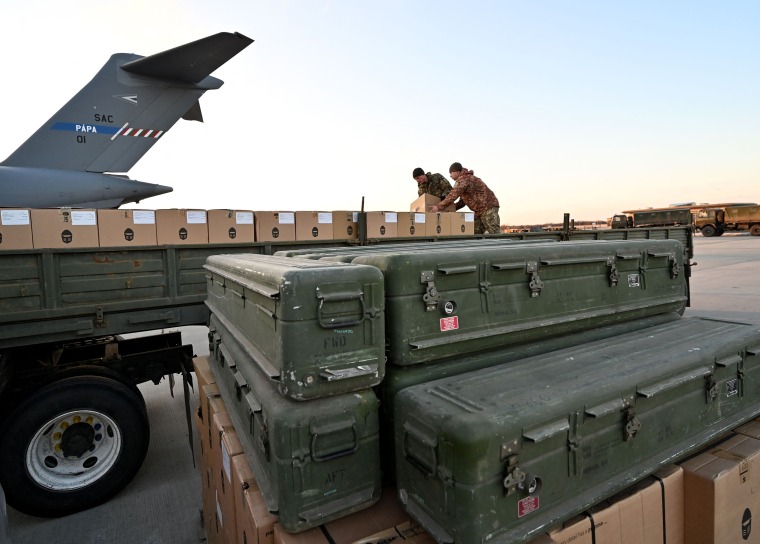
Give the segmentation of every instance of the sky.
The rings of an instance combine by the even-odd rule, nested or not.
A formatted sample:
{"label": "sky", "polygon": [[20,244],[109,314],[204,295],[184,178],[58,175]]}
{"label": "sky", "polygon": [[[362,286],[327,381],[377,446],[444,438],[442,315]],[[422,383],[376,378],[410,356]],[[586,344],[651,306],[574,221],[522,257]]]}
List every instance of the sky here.
{"label": "sky", "polygon": [[412,170],[417,167],[447,175],[450,163],[459,161],[487,183],[499,199],[502,225],[560,222],[565,211],[577,220],[603,220],[623,210],[685,202],[760,202],[760,31],[760,3],[753,1],[472,0],[468,2],[441,0],[79,0],[75,2],[28,0],[3,6],[0,22],[0,60],[5,84],[0,112],[0,160],[8,156],[89,81],[114,52],[150,55],[223,31],[240,32],[256,41],[212,74],[226,83],[200,98],[205,123],[180,121],[127,173],[132,179],[172,186],[175,191],[128,207],[330,211],[360,209],[405,211],[417,196]]}

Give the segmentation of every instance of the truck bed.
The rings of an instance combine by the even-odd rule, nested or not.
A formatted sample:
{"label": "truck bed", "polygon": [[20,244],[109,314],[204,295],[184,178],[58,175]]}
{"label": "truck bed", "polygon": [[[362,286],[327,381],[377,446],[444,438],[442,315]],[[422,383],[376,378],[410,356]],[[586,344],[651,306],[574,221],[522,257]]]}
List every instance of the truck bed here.
{"label": "truck bed", "polygon": [[[38,344],[61,342],[180,326],[205,324],[206,273],[202,267],[209,255],[228,253],[270,254],[282,250],[348,245],[346,241],[337,240],[330,242],[266,242],[250,244],[226,244],[154,246],[123,248],[48,249],[0,251],[0,350]],[[677,239],[686,247],[685,262],[692,257],[692,233],[690,227],[664,227],[644,229],[578,230],[507,234],[501,235],[504,239],[604,240],[649,239]],[[363,242],[387,244],[409,242],[409,237]],[[414,238],[415,242],[428,240],[435,244],[435,238]]]}

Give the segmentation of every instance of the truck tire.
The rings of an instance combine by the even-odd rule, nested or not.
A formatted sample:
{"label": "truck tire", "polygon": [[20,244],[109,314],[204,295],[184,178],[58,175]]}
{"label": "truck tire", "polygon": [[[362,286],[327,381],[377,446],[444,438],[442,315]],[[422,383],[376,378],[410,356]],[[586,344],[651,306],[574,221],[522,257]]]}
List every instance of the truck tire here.
{"label": "truck tire", "polygon": [[140,394],[116,380],[95,376],[83,376],[59,380],[41,388],[19,405],[0,427],[0,480],[5,490],[8,504],[27,514],[49,517],[66,515],[101,504],[121,490],[139,470],[147,452],[150,428],[144,402]]}
{"label": "truck tire", "polygon": [[760,225],[756,224],[750,227],[750,234],[754,236],[760,236]]}
{"label": "truck tire", "polygon": [[711,225],[705,225],[700,229],[703,236],[707,237],[711,237],[716,235],[717,234],[717,230]]}

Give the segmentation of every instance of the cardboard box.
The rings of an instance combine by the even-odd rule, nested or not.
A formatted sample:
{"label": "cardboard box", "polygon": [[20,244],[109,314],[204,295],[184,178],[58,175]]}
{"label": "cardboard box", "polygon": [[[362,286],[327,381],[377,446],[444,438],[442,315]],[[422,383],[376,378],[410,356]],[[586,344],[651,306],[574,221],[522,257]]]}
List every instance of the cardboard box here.
{"label": "cardboard box", "polygon": [[562,527],[550,531],[529,543],[534,544],[552,542],[556,544],[645,544],[663,542],[670,544],[684,544],[684,473],[679,466],[671,466],[658,471],[655,475],[640,482],[565,523]]}
{"label": "cardboard box", "polygon": [[151,210],[115,209],[99,209],[97,213],[99,241],[101,247],[148,246],[157,244],[157,236],[155,211]]}
{"label": "cardboard box", "polygon": [[755,419],[745,424],[734,430],[735,433],[740,434],[751,437],[756,439],[760,439],[760,419]]}
{"label": "cardboard box", "polygon": [[429,236],[451,236],[451,213],[447,212],[438,212],[436,213],[427,213],[426,226],[426,234]]}
{"label": "cardboard box", "polygon": [[295,240],[295,213],[284,211],[254,211],[256,241],[291,241]]}
{"label": "cardboard box", "polygon": [[333,223],[333,239],[358,239],[358,212],[354,211],[332,211]]}
{"label": "cardboard box", "polygon": [[283,530],[279,523],[274,523],[274,533],[273,538],[274,544],[331,544],[319,527],[314,528],[303,532],[291,534]]}
{"label": "cardboard box", "polygon": [[[229,463],[229,453],[225,454],[224,448],[228,446],[223,443],[223,437],[225,433],[234,433],[234,427],[228,412],[217,412],[212,415],[209,423],[211,440],[210,443],[210,458],[211,458],[214,477],[220,485],[223,483],[219,476],[223,471],[231,475],[231,469]],[[231,476],[227,476],[228,481]],[[236,454],[240,454],[239,450]]]}
{"label": "cardboard box", "polygon": [[688,544],[736,543],[745,542],[749,544],[760,543],[760,530],[753,528],[752,517],[757,516],[760,509],[760,440],[741,434],[736,434],[705,452],[682,463],[684,474],[685,518],[685,537]]}
{"label": "cardboard box", "polygon": [[228,414],[224,413],[218,413],[213,416],[213,436],[219,438],[215,449],[211,451],[211,465],[215,484],[219,515],[225,536],[227,542],[237,542],[237,526],[235,502],[235,496],[239,488],[235,484],[233,478],[233,464],[232,459],[236,456],[241,456],[243,450]]}
{"label": "cardboard box", "polygon": [[[438,205],[441,201],[441,199],[433,195],[425,193],[410,204],[410,212],[415,212],[428,213],[431,207]],[[453,203],[452,205],[441,211],[452,212],[456,211],[456,207]]]}
{"label": "cardboard box", "polygon": [[300,211],[295,213],[296,240],[316,240],[333,239],[333,216],[332,212]]}
{"label": "cardboard box", "polygon": [[233,457],[233,485],[235,489],[235,496],[237,532],[237,542],[251,544],[273,544],[274,525],[278,518],[269,512],[257,484],[245,454]]}
{"label": "cardboard box", "polygon": [[247,210],[223,210],[208,210],[207,214],[208,222],[208,239],[209,243],[253,243],[255,239],[254,216],[253,211]]}
{"label": "cardboard box", "polygon": [[455,236],[468,235],[474,235],[474,212],[456,212],[451,214],[451,235]]}
{"label": "cardboard box", "polygon": [[58,248],[73,247],[77,248],[92,247],[98,247],[99,243],[96,210],[91,209],[54,208],[56,209],[31,209],[33,248]]}
{"label": "cardboard box", "polygon": [[206,210],[172,209],[160,209],[155,212],[156,216],[157,244],[162,245],[187,244],[208,244],[208,227]]}
{"label": "cardboard box", "polygon": [[220,393],[219,388],[216,384],[210,384],[202,387],[199,396],[200,400],[200,404],[198,412],[199,416],[203,422],[203,432],[200,438],[205,441],[206,446],[210,452],[215,449],[214,442],[212,435],[212,427],[211,423],[215,414],[226,413],[226,407]]}
{"label": "cardboard box", "polygon": [[375,534],[384,532],[411,520],[398,499],[395,487],[385,487],[382,491],[379,501],[372,506],[360,511],[327,523],[324,527],[335,542],[353,542],[370,537]]}
{"label": "cardboard box", "polygon": [[393,238],[398,236],[398,230],[397,225],[398,219],[397,212],[376,211],[372,212],[366,212],[366,222],[367,238]]}
{"label": "cardboard box", "polygon": [[426,220],[428,215],[433,215],[435,214],[430,214],[411,212],[397,212],[397,236],[402,237],[422,237],[426,236]]}
{"label": "cardboard box", "polygon": [[0,250],[33,249],[33,242],[31,222],[31,213],[29,209],[0,209]]}
{"label": "cardboard box", "polygon": [[413,521],[409,520],[392,528],[356,541],[352,544],[387,544],[391,543],[396,544],[436,544],[436,542],[420,525]]}
{"label": "cardboard box", "polygon": [[207,356],[193,358],[193,368],[196,378],[198,391],[200,392],[203,387],[207,385],[216,383],[215,378],[211,370]]}
{"label": "cardboard box", "polygon": [[[211,544],[220,544],[224,542],[224,535],[220,518],[217,513],[216,493],[213,483],[207,484],[208,481],[212,481],[210,467],[208,467],[201,473],[202,487],[202,513],[204,529],[207,538],[207,542]],[[206,475],[204,478],[204,471]]]}

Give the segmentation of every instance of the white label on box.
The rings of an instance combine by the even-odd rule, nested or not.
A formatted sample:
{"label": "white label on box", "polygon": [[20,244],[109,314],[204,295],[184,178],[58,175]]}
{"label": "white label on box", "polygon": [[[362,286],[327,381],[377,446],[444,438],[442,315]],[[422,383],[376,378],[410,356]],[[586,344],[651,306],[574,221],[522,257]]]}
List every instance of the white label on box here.
{"label": "white label on box", "polygon": [[279,224],[295,224],[295,212],[279,212],[278,219]]}
{"label": "white label on box", "polygon": [[137,225],[140,224],[152,225],[155,224],[155,211],[151,210],[133,210],[133,224]]}
{"label": "white label on box", "polygon": [[321,212],[319,213],[318,214],[318,223],[321,224],[332,224],[333,220],[331,212]]}
{"label": "white label on box", "polygon": [[358,213],[360,212],[353,212],[352,215],[352,222],[357,223],[358,221]]}
{"label": "white label on box", "polygon": [[30,225],[30,215],[29,210],[2,210],[0,213],[0,224],[5,225]]}
{"label": "white label on box", "polygon": [[96,215],[96,211],[82,211],[72,210],[71,215],[72,221],[72,225],[87,226],[93,226],[97,225]]}
{"label": "white label on box", "polygon": [[221,441],[222,462],[225,474],[231,483],[231,472],[230,457],[228,452],[225,446],[224,441]]}
{"label": "white label on box", "polygon": [[206,211],[188,210],[186,213],[186,220],[188,224],[206,224]]}
{"label": "white label on box", "polygon": [[473,223],[474,221],[474,213],[466,212],[465,213],[465,222],[469,223]]}
{"label": "white label on box", "polygon": [[236,224],[253,224],[253,212],[236,212]]}
{"label": "white label on box", "polygon": [[426,223],[426,214],[424,213],[415,213],[414,215],[414,219],[415,223]]}
{"label": "white label on box", "polygon": [[397,223],[398,221],[396,212],[386,212],[385,216],[386,222],[391,223]]}

